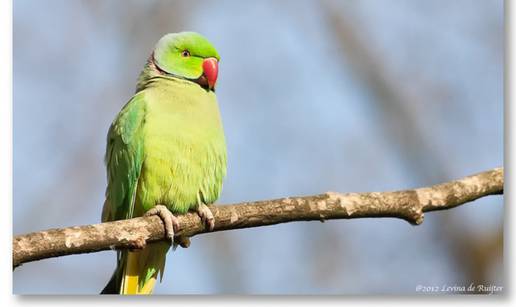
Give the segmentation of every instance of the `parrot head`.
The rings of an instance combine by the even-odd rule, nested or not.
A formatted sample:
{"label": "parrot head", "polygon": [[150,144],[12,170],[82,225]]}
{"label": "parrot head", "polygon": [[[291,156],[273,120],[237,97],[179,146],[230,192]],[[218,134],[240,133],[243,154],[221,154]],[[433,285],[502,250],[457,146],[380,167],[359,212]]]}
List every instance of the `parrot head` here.
{"label": "parrot head", "polygon": [[198,84],[202,87],[208,90],[214,90],[217,79],[218,71],[218,64],[220,57],[218,53],[211,43],[203,36],[194,32],[181,32],[179,33],[171,33],[167,34],[160,39],[156,45],[151,59],[156,67],[160,74],[189,80]]}

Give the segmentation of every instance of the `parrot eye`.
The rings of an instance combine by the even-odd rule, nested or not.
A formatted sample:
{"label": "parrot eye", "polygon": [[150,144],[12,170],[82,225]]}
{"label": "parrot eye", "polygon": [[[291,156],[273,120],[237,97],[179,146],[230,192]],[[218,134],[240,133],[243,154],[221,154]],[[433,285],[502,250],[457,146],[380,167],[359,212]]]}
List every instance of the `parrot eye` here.
{"label": "parrot eye", "polygon": [[184,50],[184,52],[183,50],[181,54],[182,56],[183,57],[189,57],[190,56],[190,52],[188,50]]}

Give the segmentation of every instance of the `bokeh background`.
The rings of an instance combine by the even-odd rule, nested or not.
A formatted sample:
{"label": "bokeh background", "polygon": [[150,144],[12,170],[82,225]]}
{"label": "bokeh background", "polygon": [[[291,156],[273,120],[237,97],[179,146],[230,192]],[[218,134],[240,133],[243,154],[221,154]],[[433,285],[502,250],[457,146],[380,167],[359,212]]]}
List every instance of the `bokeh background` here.
{"label": "bokeh background", "polygon": [[[227,139],[229,167],[220,204],[335,191],[382,191],[431,185],[503,165],[503,78],[504,34],[503,1],[458,0],[262,1],[44,1],[16,0],[14,10],[14,235],[55,227],[99,223],[106,182],[103,161],[105,138],[110,122],[133,93],[137,76],[158,39],[165,33],[192,30],[204,34],[214,43],[222,57],[217,91]],[[169,253],[163,282],[156,287],[155,294],[194,294],[414,294],[417,285],[431,286],[480,284],[504,286],[503,247],[503,196],[485,198],[449,211],[426,214],[425,223],[417,228],[401,220],[385,218],[296,223],[203,235],[193,238],[191,248]],[[19,294],[96,294],[103,288],[115,266],[115,252],[107,252],[63,257],[26,264],[13,272],[13,292]]]}

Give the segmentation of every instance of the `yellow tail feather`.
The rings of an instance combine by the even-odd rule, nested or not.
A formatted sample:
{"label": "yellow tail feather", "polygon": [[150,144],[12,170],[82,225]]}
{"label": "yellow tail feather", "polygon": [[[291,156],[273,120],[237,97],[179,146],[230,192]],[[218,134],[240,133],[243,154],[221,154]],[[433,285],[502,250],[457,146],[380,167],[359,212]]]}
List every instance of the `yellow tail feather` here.
{"label": "yellow tail feather", "polygon": [[138,262],[138,257],[137,252],[128,252],[126,264],[124,270],[124,275],[122,283],[122,289],[121,294],[138,294],[139,267]]}
{"label": "yellow tail feather", "polygon": [[[129,251],[127,253],[121,284],[120,294],[129,295],[146,295],[151,294],[155,285],[158,273],[163,274],[166,254],[170,246],[168,243],[162,242],[150,244],[142,250],[133,252]],[[151,276],[147,277],[147,273],[149,269],[154,269],[154,272]],[[141,279],[147,279],[142,284]]]}

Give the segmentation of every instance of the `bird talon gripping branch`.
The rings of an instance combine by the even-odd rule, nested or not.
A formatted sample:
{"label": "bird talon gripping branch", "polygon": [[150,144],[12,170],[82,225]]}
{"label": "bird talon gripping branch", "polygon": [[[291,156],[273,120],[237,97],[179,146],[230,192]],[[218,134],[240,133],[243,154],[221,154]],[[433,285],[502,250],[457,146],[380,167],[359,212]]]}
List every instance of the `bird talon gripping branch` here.
{"label": "bird talon gripping branch", "polygon": [[215,226],[215,222],[213,214],[209,207],[207,206],[203,203],[200,203],[198,207],[197,212],[203,223],[207,226],[209,231],[213,231]]}
{"label": "bird talon gripping branch", "polygon": [[143,216],[150,216],[155,215],[159,216],[162,221],[164,225],[166,237],[172,244],[174,241],[174,237],[175,233],[179,231],[180,227],[178,218],[169,211],[167,207],[163,205],[156,205],[156,206],[147,211]]}

